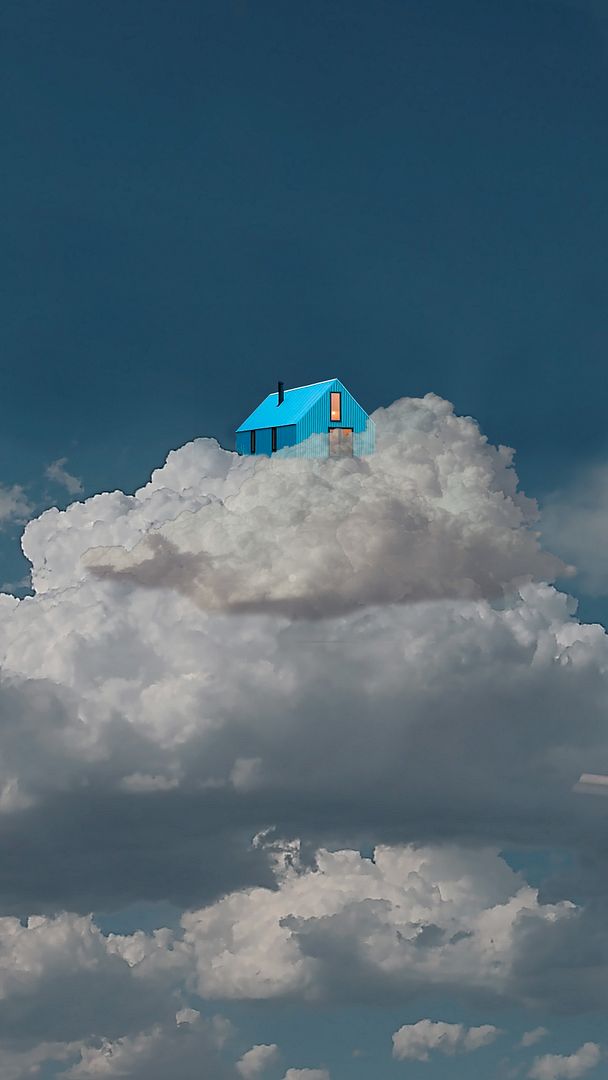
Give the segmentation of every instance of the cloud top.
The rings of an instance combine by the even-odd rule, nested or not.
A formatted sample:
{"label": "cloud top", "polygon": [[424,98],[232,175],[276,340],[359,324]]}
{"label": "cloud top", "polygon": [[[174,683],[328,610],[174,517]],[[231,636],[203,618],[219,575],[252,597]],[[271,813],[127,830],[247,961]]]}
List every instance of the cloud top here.
{"label": "cloud top", "polygon": [[259,1044],[254,1046],[243,1055],[237,1063],[236,1068],[240,1076],[245,1080],[252,1080],[262,1074],[269,1068],[277,1063],[280,1057],[279,1049],[276,1044]]}
{"label": "cloud top", "polygon": [[[410,847],[378,848],[370,860],[353,851],[318,851],[314,868],[301,867],[291,846],[275,865],[278,888],[269,890],[258,888],[235,892],[209,907],[183,915],[184,944],[193,957],[197,991],[203,997],[254,999],[288,997],[374,1000],[377,995],[415,996],[431,983],[436,990],[515,999],[548,993],[539,981],[539,970],[530,969],[522,980],[514,968],[525,930],[527,948],[533,947],[535,936],[549,926],[559,940],[562,925],[575,915],[572,903],[540,904],[537,894],[492,851],[467,852],[461,849]],[[465,1037],[460,1031],[454,1046],[473,1049],[479,1033]],[[443,1046],[452,1046],[452,1029],[442,1036]]]}
{"label": "cloud top", "polygon": [[[205,439],[184,449],[189,458],[200,456],[199,476],[193,476],[190,490],[174,488],[176,461],[153,476],[153,482],[125,503],[116,495],[89,500],[88,511],[72,511],[72,524],[81,530],[87,518],[93,525],[87,547],[75,552],[89,573],[142,587],[176,589],[207,611],[273,612],[310,618],[335,616],[366,605],[404,603],[427,599],[499,597],[529,579],[550,581],[566,569],[558,559],[541,550],[533,525],[537,515],[535,504],[518,492],[511,451],[490,446],[472,419],[455,416],[451,406],[432,394],[421,400],[404,399],[374,413],[378,433],[376,453],[365,459],[291,460],[283,456],[239,458]],[[53,543],[47,527],[58,523],[43,516],[27,530],[23,546],[34,562],[34,580],[41,586],[57,579]],[[100,528],[100,510],[104,517],[111,506],[123,526]],[[129,519],[135,527],[127,538],[125,527]],[[43,574],[38,555],[45,548]],[[138,537],[138,529],[147,521],[146,533]]]}

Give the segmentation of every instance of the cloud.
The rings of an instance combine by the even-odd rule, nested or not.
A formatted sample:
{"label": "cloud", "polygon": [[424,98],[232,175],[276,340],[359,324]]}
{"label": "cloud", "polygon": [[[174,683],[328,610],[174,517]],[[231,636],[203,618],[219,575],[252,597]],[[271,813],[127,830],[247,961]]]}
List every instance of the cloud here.
{"label": "cloud", "polygon": [[[106,1070],[121,1061],[149,1077],[163,1042],[177,1055],[209,1034],[178,1033],[175,1015],[198,992],[208,999],[411,1000],[422,991],[454,990],[474,1001],[499,1000],[574,1010],[603,1001],[608,955],[607,921],[600,903],[568,905],[568,888],[548,899],[511,872],[497,852],[506,845],[559,843],[581,852],[591,890],[590,866],[601,866],[606,824],[597,801],[577,798],[570,789],[584,771],[608,772],[608,640],[602,628],[577,622],[574,603],[549,584],[560,564],[538,546],[533,505],[519,494],[509,452],[489,447],[472,421],[456,417],[448,404],[432,398],[398,403],[378,416],[379,452],[367,461],[317,462],[237,458],[204,438],[172,453],[146,486],[131,496],[113,491],[42,515],[25,529],[23,545],[33,564],[34,597],[0,597],[0,903],[8,921],[0,932],[7,967],[5,998],[0,997],[0,1034],[23,1039],[10,1053],[33,1053],[41,1045],[79,1046],[65,1068]],[[186,911],[181,930],[104,938],[87,913],[161,900]],[[91,549],[106,562],[104,573],[91,573]],[[20,926],[24,912],[47,922]]]}
{"label": "cloud", "polygon": [[164,1080],[173,1075],[181,1080],[199,1080],[202,1075],[208,1080],[227,1080],[235,1075],[222,1061],[217,1052],[224,1044],[227,1029],[226,1022],[218,1018],[206,1021],[194,1010],[185,1010],[175,1016],[173,1023],[157,1024],[149,1030],[115,1040],[104,1039],[99,1046],[83,1046],[80,1051],[80,1060],[59,1075],[67,1080],[96,1080],[100,1078],[128,1078],[132,1080]]}
{"label": "cloud", "polygon": [[178,786],[179,780],[175,777],[168,777],[160,775],[152,776],[140,773],[134,773],[130,775],[122,778],[120,785],[122,790],[135,793],[139,792],[166,791],[170,790]]}
{"label": "cloud", "polygon": [[102,934],[91,918],[65,913],[56,917],[32,916],[25,922],[12,918],[0,918],[0,1069],[3,1080],[25,1080],[45,1064],[60,1062],[68,1067],[57,1075],[75,1080],[97,1077],[129,1077],[133,1080],[164,1080],[169,1075],[179,1076],[180,1080],[198,1080],[202,1066],[209,1080],[236,1080],[237,1074],[220,1053],[231,1036],[231,1025],[221,1017],[202,1017],[199,1011],[183,1005],[183,984],[189,968],[188,953],[170,930],[162,929],[147,935],[140,930],[130,935]]}
{"label": "cloud", "polygon": [[53,462],[46,468],[45,473],[46,477],[55,483],[65,488],[70,495],[77,495],[83,492],[83,484],[81,479],[69,473],[65,468],[68,459],[64,457]]}
{"label": "cloud", "polygon": [[520,1041],[520,1046],[526,1048],[536,1044],[537,1042],[546,1037],[549,1033],[545,1027],[540,1026],[524,1033]]}
{"label": "cloud", "polygon": [[183,977],[187,959],[168,929],[150,935],[139,933],[125,937],[118,935],[103,936],[91,918],[64,913],[55,917],[31,916],[24,924],[14,917],[0,918],[0,1041],[19,1037],[40,1042],[72,1042],[85,1039],[94,1034],[115,1037],[125,1033],[125,1024],[142,1025],[164,1018],[171,1009],[172,997]]}
{"label": "cloud", "polygon": [[305,1069],[289,1068],[285,1074],[283,1080],[330,1080],[330,1073],[325,1069],[313,1069],[303,1068]]}
{"label": "cloud", "polygon": [[424,1061],[428,1061],[431,1053],[436,1052],[451,1056],[457,1053],[468,1053],[492,1043],[501,1032],[496,1027],[489,1025],[467,1028],[461,1024],[455,1024],[423,1019],[414,1024],[402,1026],[392,1037],[393,1045],[393,1057],[400,1060],[410,1059]]}
{"label": "cloud", "polygon": [[32,506],[25,493],[24,488],[16,484],[10,487],[0,484],[0,528],[4,527],[12,522],[20,523],[26,520],[32,511]]}
{"label": "cloud", "polygon": [[567,1056],[547,1054],[536,1059],[528,1075],[533,1080],[575,1080],[594,1068],[599,1062],[601,1058],[601,1051],[598,1044],[591,1042],[587,1042],[571,1055]]}
{"label": "cloud", "polygon": [[237,1063],[236,1067],[237,1071],[244,1080],[252,1080],[264,1073],[266,1069],[274,1065],[278,1062],[280,1056],[277,1044],[259,1044],[254,1046],[244,1054]]}
{"label": "cloud", "polygon": [[36,1046],[25,1049],[18,1048],[0,1044],[0,1074],[4,1080],[27,1080],[40,1074],[40,1070],[43,1065],[65,1062],[74,1057],[79,1052],[79,1044],[57,1043],[41,1043]]}
{"label": "cloud", "polygon": [[[42,1045],[53,1043],[56,1058],[72,1055],[69,1076],[109,1075],[162,1076],[161,1062],[183,1052],[185,1078],[192,1047],[209,1043],[209,1022],[185,1004],[194,994],[209,999],[388,1001],[415,1000],[422,992],[452,993],[475,1004],[514,1002],[550,1007],[566,992],[576,1007],[584,1008],[572,955],[582,953],[581,943],[567,935],[579,912],[572,904],[547,905],[494,853],[451,848],[377,849],[372,860],[353,851],[319,852],[314,869],[299,860],[296,845],[263,840],[275,865],[276,889],[236,891],[215,904],[183,915],[182,928],[103,935],[92,918],[65,913],[57,917],[0,918],[0,1048],[12,1039],[11,1053],[32,1054]],[[442,1029],[428,1021],[397,1032],[399,1052],[437,1034],[438,1049],[472,1050],[499,1033],[488,1025],[468,1031],[457,1025]],[[234,1067],[233,1076],[254,1076],[277,1062],[278,1050],[274,1044],[253,1046]],[[606,947],[594,941],[593,961],[599,1002],[608,968]],[[199,1035],[186,1044],[175,1028],[187,1022]],[[212,1037],[227,1040],[226,1024],[215,1020]],[[547,953],[559,958],[560,981],[547,961]],[[228,1067],[224,1058],[212,1067],[222,1075]],[[517,965],[521,954],[528,959],[524,972]]]}
{"label": "cloud", "polygon": [[[602,831],[589,801],[569,796],[578,777],[591,766],[608,769],[608,734],[603,723],[608,647],[603,629],[579,624],[570,600],[537,578],[552,577],[558,563],[538,547],[533,505],[519,494],[509,452],[490,447],[472,421],[456,417],[448,403],[433,397],[396,403],[378,416],[379,451],[366,461],[321,462],[239,458],[204,438],[173,452],[144,488],[130,496],[115,491],[44,513],[25,529],[23,545],[33,564],[34,597],[0,599],[0,813],[11,816],[10,832],[0,833],[0,859],[10,855],[12,871],[4,895],[5,911],[111,909],[141,900],[165,900],[192,909],[242,886],[270,884],[266,859],[249,845],[252,835],[274,822],[282,835],[301,836],[308,849],[376,842],[575,843],[591,855]],[[132,553],[150,541],[167,561],[167,574],[133,579]],[[92,548],[119,551],[130,572],[96,577],[82,560]],[[86,860],[87,875],[72,872]]]}
{"label": "cloud", "polygon": [[[377,452],[366,459],[330,460],[289,460],[281,456],[235,459],[230,472],[241,479],[236,489],[197,508],[191,496],[187,512],[161,520],[136,544],[90,547],[82,553],[82,564],[99,577],[127,581],[145,588],[171,588],[192,599],[205,611],[265,612],[303,618],[330,617],[368,605],[398,603],[448,597],[500,597],[524,580],[550,580],[565,569],[558,559],[542,551],[532,526],[537,516],[536,505],[517,491],[511,450],[491,447],[472,420],[455,417],[451,406],[431,394],[419,402],[405,399],[374,414],[378,433]],[[151,489],[136,494],[141,503],[158,499],[158,474]],[[30,528],[28,550],[39,544],[40,529]]]}
{"label": "cloud", "polygon": [[606,548],[606,536],[608,532],[608,464],[597,464],[576,474],[568,485],[562,489],[554,492],[545,499],[542,514],[542,532],[547,542],[565,559],[577,567],[577,587],[590,595],[603,596],[608,595],[608,556]]}
{"label": "cloud", "polygon": [[183,915],[184,944],[192,953],[195,970],[195,989],[202,997],[253,999],[296,997],[307,999],[368,1000],[414,998],[431,985],[436,993],[455,991],[474,1000],[521,1000],[550,1002],[553,991],[536,967],[521,978],[515,969],[524,932],[528,954],[533,950],[535,931],[549,925],[555,950],[559,950],[561,924],[577,916],[574,904],[542,905],[537,894],[492,851],[412,847],[377,848],[371,860],[354,851],[318,852],[312,869],[298,864],[290,847],[284,862],[276,861],[277,888],[234,892],[211,906]]}
{"label": "cloud", "polygon": [[169,454],[164,467],[153,472],[150,482],[131,496],[119,491],[99,494],[67,507],[64,511],[51,508],[29,523],[24,533],[22,544],[25,554],[35,566],[35,588],[38,593],[72,587],[88,575],[80,559],[90,548],[116,544],[130,549],[150,532],[184,513],[193,513],[218,501],[229,499],[240,487],[245,477],[256,468],[255,458],[241,458],[220,448],[215,440],[200,438]]}

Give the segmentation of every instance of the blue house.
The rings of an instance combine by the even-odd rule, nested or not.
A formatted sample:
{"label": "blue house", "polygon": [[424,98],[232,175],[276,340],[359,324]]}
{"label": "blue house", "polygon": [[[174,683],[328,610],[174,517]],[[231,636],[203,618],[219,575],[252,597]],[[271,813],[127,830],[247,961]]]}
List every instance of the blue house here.
{"label": "blue house", "polygon": [[375,424],[337,378],[287,390],[283,390],[283,383],[279,381],[277,392],[269,394],[236,431],[236,449],[239,454],[270,454],[282,450],[285,457],[320,457],[365,456],[375,450]]}

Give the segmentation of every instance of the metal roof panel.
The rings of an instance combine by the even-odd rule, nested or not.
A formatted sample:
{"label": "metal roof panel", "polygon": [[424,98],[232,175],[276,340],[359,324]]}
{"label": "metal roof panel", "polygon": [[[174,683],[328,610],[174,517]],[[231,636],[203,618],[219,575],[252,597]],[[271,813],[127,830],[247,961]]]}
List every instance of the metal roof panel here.
{"label": "metal roof panel", "polygon": [[278,392],[268,395],[237,429],[238,432],[256,429],[290,425],[297,422],[336,379],[331,379],[305,386],[284,390],[284,401],[278,406]]}

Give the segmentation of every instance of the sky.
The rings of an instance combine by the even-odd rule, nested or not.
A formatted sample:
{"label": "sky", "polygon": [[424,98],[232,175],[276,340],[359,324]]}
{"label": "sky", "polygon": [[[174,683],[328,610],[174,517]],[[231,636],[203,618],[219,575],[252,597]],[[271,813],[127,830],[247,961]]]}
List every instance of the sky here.
{"label": "sky", "polygon": [[[2,259],[0,493],[0,1071],[5,1080],[112,1077],[230,1080],[599,1078],[605,1068],[608,959],[607,801],[571,791],[581,772],[608,773],[608,555],[608,429],[605,421],[608,276],[608,12],[602,0],[414,0],[194,3],[7,0],[0,13]],[[236,457],[234,430],[281,378],[288,388],[338,376],[377,423],[377,450],[366,461],[334,462]]]}

